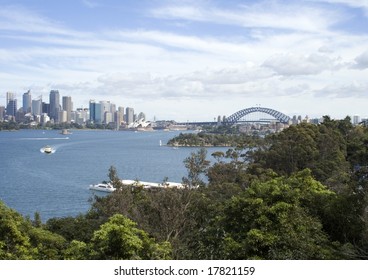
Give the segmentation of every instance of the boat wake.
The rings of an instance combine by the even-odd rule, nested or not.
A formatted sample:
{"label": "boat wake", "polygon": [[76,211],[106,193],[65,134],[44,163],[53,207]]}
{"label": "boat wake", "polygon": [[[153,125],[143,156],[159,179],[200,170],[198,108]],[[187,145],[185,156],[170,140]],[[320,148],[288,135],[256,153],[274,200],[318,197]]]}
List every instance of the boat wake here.
{"label": "boat wake", "polygon": [[39,137],[41,138],[22,138],[19,140],[67,140],[70,138],[68,137],[61,137],[49,138],[45,138]]}

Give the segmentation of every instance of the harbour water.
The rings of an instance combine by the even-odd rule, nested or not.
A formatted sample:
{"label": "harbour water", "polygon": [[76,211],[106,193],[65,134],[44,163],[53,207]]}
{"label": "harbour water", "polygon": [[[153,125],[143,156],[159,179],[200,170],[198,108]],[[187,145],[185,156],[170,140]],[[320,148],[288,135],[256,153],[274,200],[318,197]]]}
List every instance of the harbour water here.
{"label": "harbour water", "polygon": [[[145,132],[84,130],[75,130],[69,135],[62,135],[59,131],[49,130],[23,130],[13,132],[0,132],[0,200],[23,215],[32,217],[36,211],[40,213],[43,221],[53,217],[75,216],[80,213],[85,213],[90,207],[89,199],[95,194],[88,188],[90,184],[98,183],[108,179],[108,170],[111,165],[115,166],[120,178],[156,182],[162,182],[166,176],[172,182],[181,182],[183,176],[188,174],[182,161],[198,148],[181,148],[175,149],[164,145],[160,146],[160,139],[163,144],[180,133],[163,131]],[[42,148],[49,144],[55,152],[49,154],[42,153]],[[217,150],[221,150],[226,148],[209,148],[208,155]]]}

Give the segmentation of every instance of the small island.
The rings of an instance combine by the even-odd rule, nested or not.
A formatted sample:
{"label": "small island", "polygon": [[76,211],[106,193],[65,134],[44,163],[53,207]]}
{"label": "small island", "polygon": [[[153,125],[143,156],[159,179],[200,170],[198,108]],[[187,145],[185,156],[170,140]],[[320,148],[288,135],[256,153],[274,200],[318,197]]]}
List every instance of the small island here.
{"label": "small island", "polygon": [[169,140],[167,144],[168,146],[179,147],[231,147],[242,146],[250,143],[260,138],[257,136],[249,135],[241,133],[224,133],[202,132],[198,133],[181,133],[177,136]]}

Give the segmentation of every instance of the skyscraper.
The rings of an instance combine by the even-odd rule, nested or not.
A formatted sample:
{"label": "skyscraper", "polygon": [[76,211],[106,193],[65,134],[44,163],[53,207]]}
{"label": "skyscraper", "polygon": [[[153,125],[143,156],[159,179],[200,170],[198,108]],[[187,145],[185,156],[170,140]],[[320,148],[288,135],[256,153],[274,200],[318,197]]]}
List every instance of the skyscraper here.
{"label": "skyscraper", "polygon": [[134,122],[134,109],[129,107],[127,107],[126,110],[126,122],[128,125]]}
{"label": "skyscraper", "polygon": [[72,101],[70,96],[63,96],[62,99],[62,107],[63,111],[66,111],[66,122],[69,123],[71,122],[71,113],[73,109],[72,106]]}
{"label": "skyscraper", "polygon": [[26,115],[26,113],[31,113],[32,111],[32,104],[31,93],[29,89],[27,92],[23,94],[23,111]]}
{"label": "skyscraper", "polygon": [[57,90],[51,90],[50,93],[49,97],[50,99],[50,117],[52,120],[53,118],[55,122],[58,122],[58,117],[60,109],[60,98],[59,91]]}
{"label": "skyscraper", "polygon": [[14,117],[16,116],[17,108],[17,100],[15,99],[11,99],[13,100],[9,100],[6,111],[6,114],[9,116],[14,116]]}
{"label": "skyscraper", "polygon": [[8,106],[10,100],[14,100],[15,98],[15,94],[11,92],[7,92],[6,95],[6,106]]}
{"label": "skyscraper", "polygon": [[90,120],[91,122],[99,124],[102,123],[102,115],[103,113],[101,107],[101,103],[96,103],[95,100],[90,100],[89,105],[90,116]]}
{"label": "skyscraper", "polygon": [[40,96],[38,100],[32,100],[32,111],[33,115],[38,116],[40,116],[42,113],[42,100]]}

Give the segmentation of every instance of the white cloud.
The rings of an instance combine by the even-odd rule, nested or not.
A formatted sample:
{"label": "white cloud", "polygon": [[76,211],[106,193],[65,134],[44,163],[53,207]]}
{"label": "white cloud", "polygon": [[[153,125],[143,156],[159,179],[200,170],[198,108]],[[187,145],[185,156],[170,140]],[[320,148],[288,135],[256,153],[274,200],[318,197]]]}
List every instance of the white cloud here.
{"label": "white cloud", "polygon": [[264,67],[267,67],[275,71],[277,74],[286,76],[303,75],[316,75],[321,73],[324,71],[330,71],[337,70],[344,66],[341,62],[339,58],[331,58],[325,55],[317,54],[304,55],[300,55],[292,53],[284,54],[275,55],[266,60],[263,64]]}
{"label": "white cloud", "polygon": [[66,35],[70,34],[71,30],[67,30],[63,25],[57,22],[41,16],[30,10],[24,8],[20,6],[1,6],[0,13],[0,30],[16,31],[20,32],[31,33],[42,33],[62,35]]}
{"label": "white cloud", "polygon": [[351,7],[356,8],[360,8],[364,10],[367,17],[368,15],[368,1],[366,0],[310,0],[308,1],[317,2],[323,2],[333,4],[342,4]]}
{"label": "white cloud", "polygon": [[355,58],[355,60],[356,64],[352,67],[354,68],[361,69],[367,69],[368,67],[368,50],[363,53]]}
{"label": "white cloud", "polygon": [[321,89],[315,91],[315,96],[318,97],[322,97],[345,98],[367,98],[368,92],[368,82],[354,81],[350,82],[352,83],[344,84],[340,83],[327,85]]}
{"label": "white cloud", "polygon": [[249,28],[268,28],[320,33],[325,31],[332,25],[341,20],[342,15],[334,11],[314,7],[301,2],[294,4],[289,2],[275,1],[258,1],[255,3],[236,6],[231,9],[222,8],[211,5],[196,6],[174,5],[170,5],[154,9],[151,12],[152,16],[160,18],[176,20],[184,20],[204,22],[210,22],[225,25],[234,25]]}

